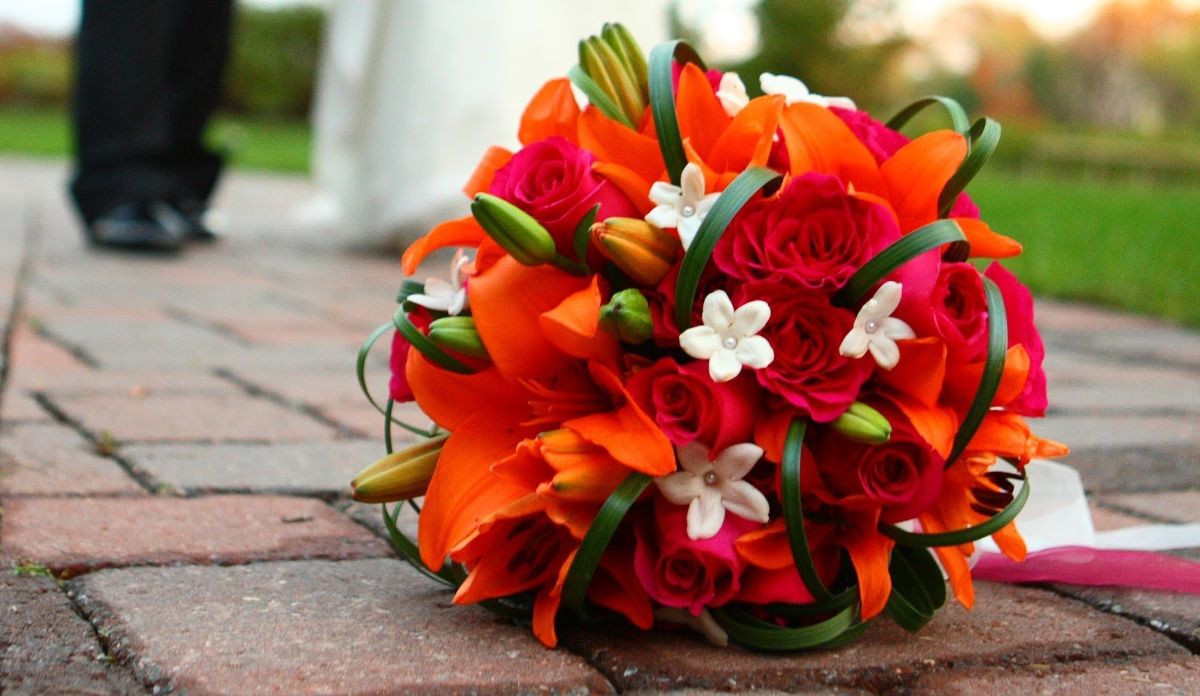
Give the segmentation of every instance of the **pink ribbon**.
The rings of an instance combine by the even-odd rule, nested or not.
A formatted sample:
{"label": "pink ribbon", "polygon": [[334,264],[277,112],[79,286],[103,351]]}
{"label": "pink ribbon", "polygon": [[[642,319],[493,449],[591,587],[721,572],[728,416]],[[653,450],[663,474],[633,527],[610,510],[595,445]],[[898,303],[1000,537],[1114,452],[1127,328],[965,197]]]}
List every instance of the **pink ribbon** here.
{"label": "pink ribbon", "polygon": [[1027,583],[1050,582],[1092,586],[1115,586],[1200,595],[1200,563],[1164,554],[1145,551],[1111,550],[1079,546],[1063,546],[1030,553],[1022,563],[1015,562],[1000,554],[984,553],[972,570],[972,576],[979,579],[1011,583]]}

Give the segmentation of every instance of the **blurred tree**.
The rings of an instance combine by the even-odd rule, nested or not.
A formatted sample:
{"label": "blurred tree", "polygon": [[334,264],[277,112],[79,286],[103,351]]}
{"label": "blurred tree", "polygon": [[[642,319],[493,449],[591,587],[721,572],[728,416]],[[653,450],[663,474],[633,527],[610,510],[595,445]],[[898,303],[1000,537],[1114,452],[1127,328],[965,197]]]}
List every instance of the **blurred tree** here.
{"label": "blurred tree", "polygon": [[262,116],[307,117],[312,104],[315,76],[319,62],[324,18],[324,12],[320,8],[297,6],[270,10],[252,7],[243,3],[239,7],[235,22],[232,53],[227,80],[225,104],[231,110]]}
{"label": "blurred tree", "polygon": [[755,9],[760,29],[760,41],[758,53],[748,60],[730,68],[740,72],[751,90],[757,89],[757,75],[765,71],[799,77],[815,92],[828,95],[849,96],[864,106],[893,102],[895,82],[890,64],[908,40],[898,32],[900,26],[894,0],[760,0]]}

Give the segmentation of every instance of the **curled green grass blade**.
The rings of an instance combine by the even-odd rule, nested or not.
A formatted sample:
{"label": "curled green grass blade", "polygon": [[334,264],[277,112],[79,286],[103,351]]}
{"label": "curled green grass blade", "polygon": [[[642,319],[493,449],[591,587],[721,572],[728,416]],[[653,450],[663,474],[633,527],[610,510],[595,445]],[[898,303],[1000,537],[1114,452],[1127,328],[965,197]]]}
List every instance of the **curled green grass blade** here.
{"label": "curled green grass blade", "polygon": [[720,195],[703,220],[682,261],[676,285],[675,321],[680,331],[690,328],[697,287],[701,276],[719,239],[734,217],[749,200],[771,182],[781,178],[780,174],[770,169],[755,166],[740,173]]}
{"label": "curled green grass blade", "polygon": [[970,122],[965,110],[957,101],[951,98],[939,95],[930,95],[917,100],[906,106],[889,119],[885,125],[894,130],[899,130],[920,112],[931,106],[937,105],[943,107],[950,117],[953,129],[958,132],[966,135],[970,127]]}
{"label": "curled green grass blade", "polygon": [[1027,479],[1023,478],[1024,483],[1012,502],[1001,512],[978,525],[969,528],[947,532],[929,534],[908,532],[892,525],[882,525],[879,530],[900,545],[924,548],[955,546],[974,542],[991,535],[998,531],[1014,520],[1026,503],[1030,494],[1030,487]]}
{"label": "curled green grass blade", "polygon": [[835,303],[844,307],[856,307],[876,285],[902,265],[921,255],[946,244],[967,244],[965,236],[958,224],[951,220],[938,220],[915,230],[887,247],[861,267],[835,296]]}
{"label": "curled green grass blade", "polygon": [[636,126],[631,123],[624,113],[612,98],[593,80],[588,75],[580,65],[576,64],[568,70],[567,77],[587,98],[590,104],[595,106],[607,117],[632,129]]}
{"label": "curled green grass blade", "polygon": [[988,330],[988,341],[984,367],[977,392],[960,425],[950,454],[946,461],[947,468],[953,464],[963,452],[978,429],[990,408],[1001,381],[1006,360],[1008,340],[1006,310],[1002,294],[996,285],[987,277],[982,278],[988,310],[987,326]]}
{"label": "curled green grass blade", "polygon": [[983,167],[995,151],[1001,136],[1001,125],[989,117],[983,117],[975,122],[968,133],[970,148],[968,155],[945,185],[939,196],[939,216],[948,216],[958,197]]}
{"label": "curled green grass blade", "polygon": [[651,51],[648,62],[649,100],[659,143],[670,180],[675,185],[679,185],[681,172],[687,163],[676,113],[673,68],[675,61],[681,64],[694,63],[703,69],[705,64],[693,48],[686,42],[677,40],[656,45]]}
{"label": "curled green grass blade", "polygon": [[731,607],[716,609],[712,612],[714,618],[734,642],[756,650],[777,652],[792,651],[824,647],[836,640],[848,631],[862,625],[857,619],[857,606],[853,605],[840,610],[830,618],[815,624],[798,628],[781,627],[761,620],[742,609]]}
{"label": "curled green grass blade", "polygon": [[613,492],[602,506],[583,539],[568,572],[562,595],[562,607],[573,613],[582,615],[587,591],[596,569],[614,534],[633,504],[652,481],[651,477],[635,472],[630,474]]}

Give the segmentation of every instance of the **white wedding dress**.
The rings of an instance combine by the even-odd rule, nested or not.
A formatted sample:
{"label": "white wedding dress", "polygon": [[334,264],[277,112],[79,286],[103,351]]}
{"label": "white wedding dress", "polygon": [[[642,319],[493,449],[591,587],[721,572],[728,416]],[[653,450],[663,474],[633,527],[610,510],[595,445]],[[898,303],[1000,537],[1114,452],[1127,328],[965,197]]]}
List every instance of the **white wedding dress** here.
{"label": "white wedding dress", "polygon": [[646,50],[667,36],[667,0],[608,0],[602,3],[577,0],[335,0],[331,3],[314,116],[313,174],[320,194],[297,212],[301,225],[320,228],[344,246],[361,247],[410,242],[439,220],[464,214],[467,203],[460,190],[489,144],[515,147],[520,112],[541,84],[552,77],[563,76],[576,59],[577,40],[598,32],[605,21],[619,20],[628,26]]}

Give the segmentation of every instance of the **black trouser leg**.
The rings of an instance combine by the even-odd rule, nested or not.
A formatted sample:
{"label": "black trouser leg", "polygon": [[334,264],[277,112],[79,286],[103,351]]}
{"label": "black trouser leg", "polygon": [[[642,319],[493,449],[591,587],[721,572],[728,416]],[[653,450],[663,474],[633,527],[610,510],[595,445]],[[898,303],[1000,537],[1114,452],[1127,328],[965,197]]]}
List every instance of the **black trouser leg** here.
{"label": "black trouser leg", "polygon": [[154,199],[173,200],[188,197],[204,200],[211,192],[220,169],[220,157],[204,149],[200,137],[216,102],[228,51],[231,0],[85,0],[77,45],[73,114],[77,169],[70,190],[80,212],[87,223],[122,203]]}

